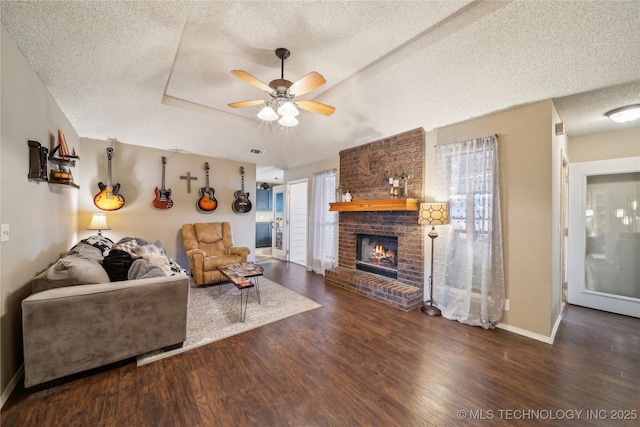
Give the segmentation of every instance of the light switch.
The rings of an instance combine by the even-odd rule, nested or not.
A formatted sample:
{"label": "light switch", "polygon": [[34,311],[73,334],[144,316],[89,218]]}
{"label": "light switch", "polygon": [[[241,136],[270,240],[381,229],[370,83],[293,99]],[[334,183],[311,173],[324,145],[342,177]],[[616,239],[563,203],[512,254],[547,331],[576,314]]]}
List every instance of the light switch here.
{"label": "light switch", "polygon": [[10,233],[10,229],[9,224],[2,224],[0,230],[0,242],[4,242],[9,240]]}

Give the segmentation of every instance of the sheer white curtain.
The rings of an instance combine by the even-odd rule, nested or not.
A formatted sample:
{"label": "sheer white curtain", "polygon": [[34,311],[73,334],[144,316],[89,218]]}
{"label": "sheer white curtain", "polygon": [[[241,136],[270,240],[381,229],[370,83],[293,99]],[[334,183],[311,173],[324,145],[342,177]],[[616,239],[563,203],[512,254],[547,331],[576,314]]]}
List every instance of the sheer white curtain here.
{"label": "sheer white curtain", "polygon": [[436,149],[436,200],[449,201],[449,225],[437,227],[439,235],[435,242],[435,262],[434,299],[444,317],[484,328],[494,328],[503,316],[505,291],[498,172],[498,154],[497,137],[491,136],[440,146]]}
{"label": "sheer white curtain", "polygon": [[336,170],[329,170],[314,174],[312,186],[311,219],[311,224],[309,236],[309,255],[308,270],[324,275],[325,269],[333,267],[336,258],[337,212],[329,212],[329,203],[335,201],[336,189]]}

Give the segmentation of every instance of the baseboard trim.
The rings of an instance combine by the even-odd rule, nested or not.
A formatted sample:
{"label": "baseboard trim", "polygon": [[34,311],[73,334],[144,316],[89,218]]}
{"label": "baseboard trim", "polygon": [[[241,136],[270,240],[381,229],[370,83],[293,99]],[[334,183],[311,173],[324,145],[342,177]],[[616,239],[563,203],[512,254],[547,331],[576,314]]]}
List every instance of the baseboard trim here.
{"label": "baseboard trim", "polygon": [[564,312],[557,317],[556,321],[552,330],[551,337],[551,344],[553,344],[558,329],[562,320],[563,320],[564,316]]}
{"label": "baseboard trim", "polygon": [[551,336],[546,336],[516,327],[500,323],[496,325],[496,328],[505,330],[511,332],[533,339],[549,344],[553,344],[554,337],[556,328],[554,328],[554,334]]}
{"label": "baseboard trim", "polygon": [[11,395],[11,394],[17,385],[19,380],[21,379],[24,373],[24,363],[19,369],[12,379],[9,383],[7,387],[3,392],[0,397],[0,409],[2,408]]}

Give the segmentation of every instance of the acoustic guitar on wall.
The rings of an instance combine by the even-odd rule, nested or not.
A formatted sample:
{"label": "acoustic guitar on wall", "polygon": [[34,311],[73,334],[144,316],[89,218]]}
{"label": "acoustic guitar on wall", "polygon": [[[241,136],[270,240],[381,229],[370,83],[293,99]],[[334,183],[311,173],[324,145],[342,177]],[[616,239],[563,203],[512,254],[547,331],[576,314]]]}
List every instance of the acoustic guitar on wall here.
{"label": "acoustic guitar on wall", "polygon": [[213,211],[218,207],[218,203],[214,196],[216,191],[211,187],[209,187],[209,163],[205,162],[204,168],[206,172],[206,178],[205,187],[200,187],[200,197],[195,206],[201,211],[205,212],[209,212]]}
{"label": "acoustic guitar on wall", "polygon": [[232,205],[232,208],[235,213],[246,213],[252,210],[252,204],[249,199],[249,193],[244,192],[244,167],[242,166],[240,167],[241,181],[241,190],[235,192],[234,194],[235,200]]}
{"label": "acoustic guitar on wall", "polygon": [[112,164],[113,148],[110,147],[106,149],[107,153],[108,165],[107,183],[106,185],[101,182],[98,185],[100,192],[94,196],[94,202],[95,206],[102,210],[111,211],[117,210],[123,207],[125,203],[124,197],[119,192],[120,188],[120,184],[112,185]]}
{"label": "acoustic guitar on wall", "polygon": [[171,189],[165,189],[165,175],[166,157],[161,155],[162,167],[162,184],[161,189],[155,188],[155,197],[152,203],[153,207],[160,209],[168,209],[173,206],[173,202],[170,197],[171,197]]}

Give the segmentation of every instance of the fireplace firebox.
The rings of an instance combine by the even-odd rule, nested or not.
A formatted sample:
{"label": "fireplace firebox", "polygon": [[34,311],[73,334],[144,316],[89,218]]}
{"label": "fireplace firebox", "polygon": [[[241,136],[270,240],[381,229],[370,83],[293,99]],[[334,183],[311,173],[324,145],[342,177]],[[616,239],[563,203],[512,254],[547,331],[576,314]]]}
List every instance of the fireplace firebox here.
{"label": "fireplace firebox", "polygon": [[390,278],[397,279],[398,267],[398,238],[393,236],[368,235],[362,234],[356,234],[356,269],[376,274]]}

